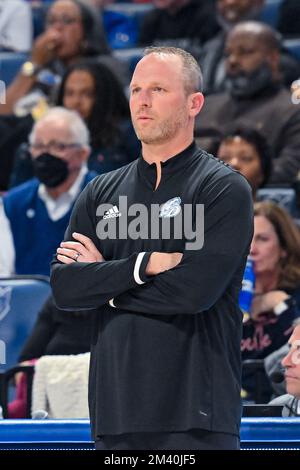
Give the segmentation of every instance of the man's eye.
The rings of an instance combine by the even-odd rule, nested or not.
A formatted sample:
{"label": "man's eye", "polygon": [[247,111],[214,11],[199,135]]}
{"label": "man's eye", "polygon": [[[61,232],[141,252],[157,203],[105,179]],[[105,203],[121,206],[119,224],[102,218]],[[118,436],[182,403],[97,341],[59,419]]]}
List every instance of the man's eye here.
{"label": "man's eye", "polygon": [[55,149],[55,151],[64,151],[66,149],[66,145],[63,143],[53,143],[53,149]]}
{"label": "man's eye", "polygon": [[153,90],[156,91],[160,92],[164,90],[163,89],[162,87],[154,87]]}
{"label": "man's eye", "polygon": [[131,90],[131,94],[134,94],[138,92],[139,90],[139,88],[134,88],[132,89]]}

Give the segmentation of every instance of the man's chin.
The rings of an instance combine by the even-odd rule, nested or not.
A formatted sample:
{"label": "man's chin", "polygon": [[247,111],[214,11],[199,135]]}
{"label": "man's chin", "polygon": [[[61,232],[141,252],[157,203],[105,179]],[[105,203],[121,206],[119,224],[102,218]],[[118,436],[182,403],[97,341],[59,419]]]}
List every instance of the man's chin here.
{"label": "man's chin", "polygon": [[141,136],[139,137],[138,135],[139,140],[144,144],[149,145],[159,145],[165,142],[166,140],[165,138],[157,137]]}
{"label": "man's chin", "polygon": [[158,138],[145,133],[146,132],[139,132],[137,131],[136,133],[138,138],[142,143],[147,144],[152,144],[156,143],[156,142]]}

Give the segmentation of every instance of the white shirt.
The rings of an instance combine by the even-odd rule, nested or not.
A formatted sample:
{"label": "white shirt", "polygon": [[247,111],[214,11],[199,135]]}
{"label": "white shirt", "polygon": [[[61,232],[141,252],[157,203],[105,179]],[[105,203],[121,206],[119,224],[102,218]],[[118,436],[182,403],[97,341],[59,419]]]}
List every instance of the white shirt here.
{"label": "white shirt", "polygon": [[[71,206],[79,194],[81,186],[85,176],[88,171],[87,166],[83,165],[78,176],[72,186],[64,193],[56,199],[53,199],[48,193],[44,184],[40,184],[38,190],[38,195],[45,205],[50,219],[56,221],[63,217],[70,209]],[[0,277],[9,276],[15,273],[15,252],[12,233],[10,223],[5,213],[2,200],[0,200]]]}
{"label": "white shirt", "polygon": [[13,51],[24,52],[29,52],[31,49],[33,32],[31,6],[23,0],[0,0],[0,48],[8,49]]}

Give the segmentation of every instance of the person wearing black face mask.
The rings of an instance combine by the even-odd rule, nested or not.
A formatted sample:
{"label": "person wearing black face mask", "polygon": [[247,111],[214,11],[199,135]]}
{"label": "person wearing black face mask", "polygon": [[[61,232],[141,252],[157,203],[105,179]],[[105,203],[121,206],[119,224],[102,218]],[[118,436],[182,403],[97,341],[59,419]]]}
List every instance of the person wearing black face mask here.
{"label": "person wearing black face mask", "polygon": [[33,164],[34,172],[35,176],[39,179],[41,183],[45,184],[46,187],[50,188],[54,188],[65,182],[69,174],[68,165],[66,161],[49,153],[45,152],[33,160]]}
{"label": "person wearing black face mask", "polygon": [[222,132],[230,124],[241,124],[259,130],[268,141],[274,155],[272,176],[269,183],[284,184],[290,184],[295,178],[300,169],[300,108],[292,103],[290,93],[283,87],[280,70],[280,45],[276,32],[270,27],[261,23],[251,21],[238,24],[232,29],[227,38],[225,46],[226,64],[226,78],[227,92],[209,96],[206,100],[202,114],[196,125],[196,134],[201,145],[201,138],[218,133]]}
{"label": "person wearing black face mask", "polygon": [[49,275],[51,258],[62,240],[75,200],[83,188],[96,174],[87,170],[86,163],[89,153],[89,135],[86,126],[77,113],[58,107],[52,109],[41,119],[36,123],[30,136],[30,151],[36,177],[21,185],[7,192],[0,204],[1,248],[0,253],[0,275],[21,274],[40,274]]}

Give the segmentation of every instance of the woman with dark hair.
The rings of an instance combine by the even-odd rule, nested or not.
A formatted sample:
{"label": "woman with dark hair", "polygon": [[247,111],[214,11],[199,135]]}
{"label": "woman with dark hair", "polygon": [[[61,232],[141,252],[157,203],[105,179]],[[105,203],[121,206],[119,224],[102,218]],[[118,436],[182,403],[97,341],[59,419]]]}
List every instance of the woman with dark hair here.
{"label": "woman with dark hair", "polygon": [[124,86],[129,82],[127,66],[112,55],[106,40],[100,14],[95,10],[85,4],[83,0],[56,0],[49,8],[46,16],[45,31],[35,40],[32,50],[30,59],[23,64],[18,74],[6,92],[6,104],[0,104],[0,152],[1,157],[0,166],[0,192],[7,190],[17,148],[25,142],[32,125],[32,117],[30,113],[41,114],[39,110],[44,108],[46,103],[53,104],[60,81],[68,66],[86,58],[92,57],[106,64],[118,77]]}
{"label": "woman with dark hair", "polygon": [[60,78],[68,66],[84,58],[98,56],[102,57],[106,64],[120,74],[120,80],[126,71],[121,69],[122,65],[112,55],[106,40],[101,18],[98,12],[87,5],[81,0],[57,0],[49,7],[46,17],[45,30],[35,41],[32,49],[31,58],[23,64],[19,73],[7,90],[6,101],[0,108],[0,114],[8,114],[13,112],[18,115],[26,115],[39,100],[43,96],[51,99],[53,89],[60,83]]}
{"label": "woman with dark hair", "polygon": [[[130,162],[139,156],[140,144],[133,129],[131,122],[128,102],[122,87],[118,80],[108,67],[101,63],[90,60],[71,65],[63,77],[59,90],[56,104],[78,112],[85,121],[90,133],[91,153],[88,160],[88,168],[99,174],[116,169]],[[19,185],[34,175],[30,156],[26,147],[21,146],[16,155],[15,163],[10,182],[11,187]]]}
{"label": "woman with dark hair", "polygon": [[138,157],[140,146],[132,127],[128,102],[121,85],[116,77],[105,65],[91,61],[87,61],[71,66],[64,76],[59,91],[57,103],[69,109],[76,110],[86,122],[90,132],[92,152],[88,162],[89,168],[99,173],[110,171],[128,163]]}
{"label": "woman with dark hair", "polygon": [[217,151],[217,156],[237,170],[246,177],[252,188],[253,198],[255,199],[257,189],[265,185],[271,173],[271,163],[272,159],[271,150],[266,140],[262,134],[255,129],[240,125],[238,125],[228,129],[223,135]]}
{"label": "woman with dark hair", "polygon": [[[271,201],[264,201],[254,204],[254,233],[250,251],[250,255],[253,261],[255,277],[255,294],[251,306],[250,317],[244,324],[242,345],[241,346],[243,359],[263,359],[286,343],[289,336],[294,319],[300,316],[300,233],[298,228],[286,211]],[[247,399],[251,398],[255,386],[253,372],[244,370],[243,377],[243,387],[248,393]],[[271,389],[266,380],[263,385],[266,400],[270,399]]]}

